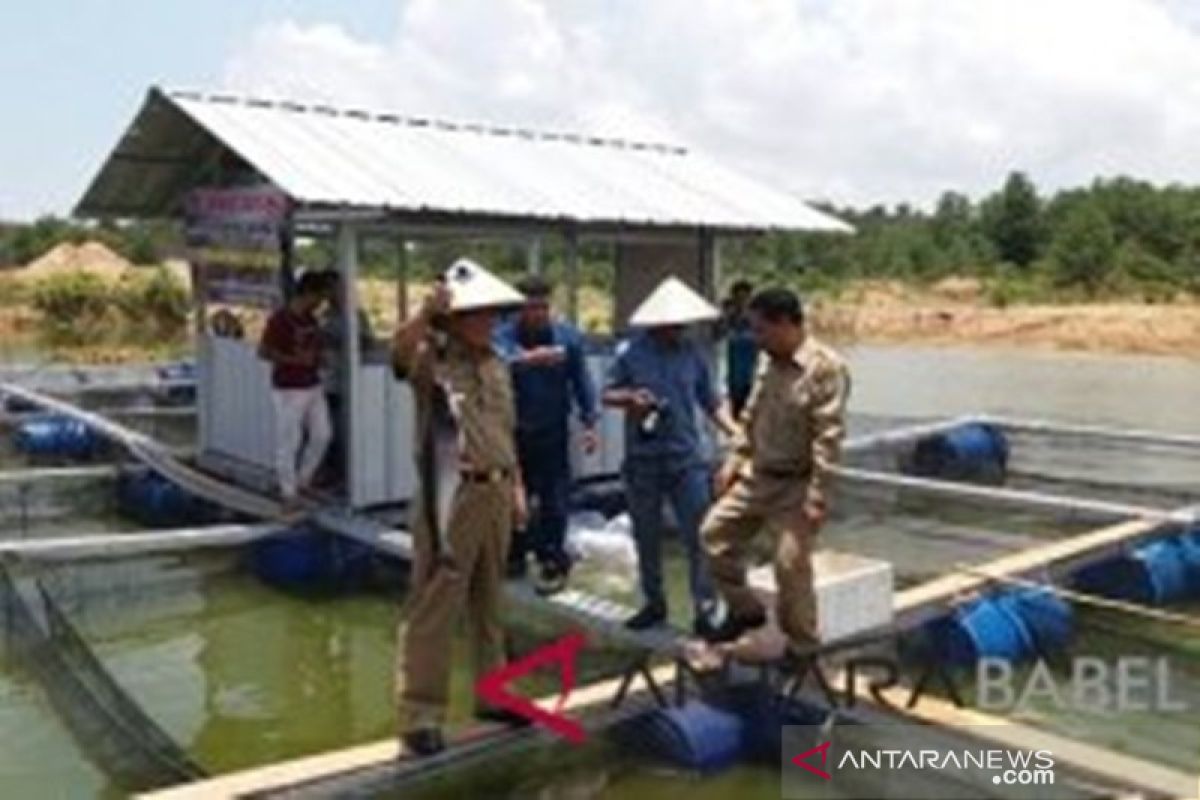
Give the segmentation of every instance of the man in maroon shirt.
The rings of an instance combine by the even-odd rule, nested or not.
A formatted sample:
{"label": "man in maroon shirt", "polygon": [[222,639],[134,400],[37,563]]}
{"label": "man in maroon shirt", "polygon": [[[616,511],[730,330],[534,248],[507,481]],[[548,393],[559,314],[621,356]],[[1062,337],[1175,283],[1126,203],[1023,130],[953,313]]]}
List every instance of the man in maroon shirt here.
{"label": "man in maroon shirt", "polygon": [[289,303],[271,314],[259,345],[259,357],[271,363],[275,426],[276,474],[285,510],[292,511],[298,507],[297,492],[308,488],[331,440],[331,423],[319,373],[322,354],[322,337],[316,312],[326,297],[326,283],[317,273],[309,272],[302,276]]}

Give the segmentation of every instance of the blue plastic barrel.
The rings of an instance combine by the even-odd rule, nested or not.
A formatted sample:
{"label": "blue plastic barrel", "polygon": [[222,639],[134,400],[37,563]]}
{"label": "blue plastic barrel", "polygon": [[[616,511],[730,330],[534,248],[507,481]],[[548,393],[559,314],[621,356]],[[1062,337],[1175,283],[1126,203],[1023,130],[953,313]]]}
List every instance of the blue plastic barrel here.
{"label": "blue plastic barrel", "polygon": [[908,470],[917,476],[965,480],[997,480],[1003,477],[1007,468],[1009,449],[1007,438],[998,427],[984,423],[971,423],[943,432],[923,437],[916,443]]}
{"label": "blue plastic barrel", "polygon": [[933,638],[935,649],[948,664],[963,666],[971,665],[984,658],[1017,661],[1027,658],[1035,652],[1036,644],[1032,633],[1026,623],[1010,604],[998,602],[994,599],[985,597],[960,606],[949,615],[934,622],[929,632]]}
{"label": "blue plastic barrel", "polygon": [[301,525],[286,530],[256,542],[250,547],[250,568],[264,583],[291,591],[334,591],[348,589],[363,585],[369,576],[372,562],[372,550],[364,544]]}
{"label": "blue plastic barrel", "polygon": [[37,457],[60,457],[81,460],[91,459],[103,451],[107,443],[98,433],[81,421],[65,415],[52,414],[37,417],[25,421],[18,425],[14,433],[14,444],[19,453]]}
{"label": "blue plastic barrel", "polygon": [[1200,595],[1200,529],[1192,529],[1179,536],[1178,540],[1184,559],[1187,571],[1188,593],[1191,597]]}
{"label": "blue plastic barrel", "polygon": [[1074,631],[1074,616],[1071,606],[1058,595],[1046,588],[1022,588],[998,594],[992,600],[1005,610],[1019,618],[1030,635],[1036,652],[1044,656],[1064,648],[1070,641]]}
{"label": "blue plastic barrel", "polygon": [[741,760],[746,751],[746,722],[740,715],[693,699],[682,706],[649,711],[621,726],[617,733],[618,741],[629,749],[641,755],[665,761],[680,768],[708,773],[718,771]]}
{"label": "blue plastic barrel", "polygon": [[220,512],[216,507],[201,498],[195,496],[152,470],[140,469],[122,473],[118,481],[117,493],[118,507],[121,513],[150,528],[174,528],[209,524],[220,518]]}
{"label": "blue plastic barrel", "polygon": [[1080,569],[1074,575],[1074,585],[1079,591],[1151,605],[1162,605],[1186,598],[1192,590],[1193,563],[1194,552],[1190,543],[1186,544],[1178,537],[1151,542],[1138,547],[1127,553],[1107,559]]}
{"label": "blue plastic barrel", "polygon": [[163,365],[156,370],[160,380],[173,383],[192,382],[191,385],[177,385],[166,387],[165,394],[167,399],[177,402],[194,402],[196,397],[196,388],[194,383],[197,379],[197,375],[195,363],[191,361],[180,361]]}

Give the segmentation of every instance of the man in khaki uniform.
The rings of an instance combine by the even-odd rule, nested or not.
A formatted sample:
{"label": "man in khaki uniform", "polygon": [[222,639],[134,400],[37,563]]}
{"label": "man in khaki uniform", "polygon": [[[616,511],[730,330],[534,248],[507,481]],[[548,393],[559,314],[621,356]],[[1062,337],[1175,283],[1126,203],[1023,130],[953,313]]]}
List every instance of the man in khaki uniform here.
{"label": "man in khaki uniform", "polygon": [[[503,662],[500,603],[512,526],[523,526],[525,497],[515,451],[515,414],[509,369],[493,350],[492,331],[498,308],[523,302],[518,292],[473,262],[460,260],[449,268],[419,313],[397,330],[392,346],[395,371],[411,383],[416,404],[422,495],[412,522],[414,553],[410,592],[397,663],[397,691],[402,742],[409,751],[426,756],[444,749],[442,734],[451,670],[452,638],[460,611],[465,607],[477,678]],[[511,714],[493,709],[480,709],[477,718],[516,723]],[[444,519],[440,519],[438,492],[447,492],[456,481]],[[440,402],[455,424],[438,427]],[[440,448],[437,433],[452,433],[456,442]],[[439,342],[434,319],[444,321],[445,342]],[[451,451],[441,465],[435,462],[447,450]]]}
{"label": "man in khaki uniform", "polygon": [[830,469],[839,457],[844,431],[844,414],[850,383],[847,369],[840,356],[805,333],[800,299],[787,289],[775,288],[758,292],[749,305],[750,323],[762,354],[754,385],[741,418],[741,431],[717,478],[718,501],[705,518],[702,534],[716,584],[725,604],[717,628],[706,638],[713,642],[728,642],[766,622],[765,610],[746,582],[744,550],[760,530],[766,528],[775,538],[775,568],[778,591],[777,610],[779,623],[793,651],[802,651],[818,642],[816,607],[810,558],[812,541],[825,518]]}

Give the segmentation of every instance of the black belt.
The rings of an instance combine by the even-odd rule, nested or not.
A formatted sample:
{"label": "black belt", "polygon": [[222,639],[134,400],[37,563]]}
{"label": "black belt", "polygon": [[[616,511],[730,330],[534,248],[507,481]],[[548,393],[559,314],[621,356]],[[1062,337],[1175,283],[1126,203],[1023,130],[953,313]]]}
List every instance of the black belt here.
{"label": "black belt", "polygon": [[464,470],[460,471],[460,477],[463,482],[472,483],[498,483],[506,480],[513,476],[513,470],[506,468],[493,468],[486,470]]}
{"label": "black belt", "polygon": [[788,479],[803,479],[807,478],[811,475],[811,471],[803,470],[780,468],[773,469],[762,467],[753,467],[753,474],[769,478]]}

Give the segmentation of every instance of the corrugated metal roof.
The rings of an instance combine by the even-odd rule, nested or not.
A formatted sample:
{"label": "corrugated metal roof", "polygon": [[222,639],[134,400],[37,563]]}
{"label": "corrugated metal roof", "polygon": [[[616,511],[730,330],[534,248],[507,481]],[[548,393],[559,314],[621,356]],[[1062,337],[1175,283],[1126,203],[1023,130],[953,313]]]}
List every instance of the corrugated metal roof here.
{"label": "corrugated metal roof", "polygon": [[98,216],[161,216],[173,213],[204,167],[226,148],[238,154],[300,204],[513,219],[574,221],[582,225],[616,224],[639,227],[702,227],[743,230],[850,230],[848,226],[789,195],[681,147],[505,127],[453,123],[441,120],[228,96],[151,90],[139,114],[80,202],[78,212]]}

